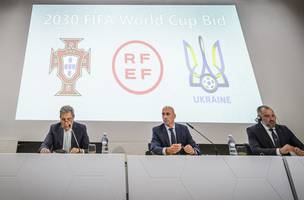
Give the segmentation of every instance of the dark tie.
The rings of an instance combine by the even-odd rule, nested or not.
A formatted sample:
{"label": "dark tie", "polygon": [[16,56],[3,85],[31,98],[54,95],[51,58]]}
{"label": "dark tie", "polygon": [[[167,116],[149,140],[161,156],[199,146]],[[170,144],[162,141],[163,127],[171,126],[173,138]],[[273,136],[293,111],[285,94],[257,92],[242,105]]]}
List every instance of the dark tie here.
{"label": "dark tie", "polygon": [[174,132],[173,133],[173,128],[169,128],[169,130],[171,134],[171,144],[176,144],[177,142],[176,143],[176,138]]}
{"label": "dark tie", "polygon": [[275,147],[280,148],[280,144],[278,136],[277,136],[272,128],[268,129],[271,131],[272,137],[274,141]]}

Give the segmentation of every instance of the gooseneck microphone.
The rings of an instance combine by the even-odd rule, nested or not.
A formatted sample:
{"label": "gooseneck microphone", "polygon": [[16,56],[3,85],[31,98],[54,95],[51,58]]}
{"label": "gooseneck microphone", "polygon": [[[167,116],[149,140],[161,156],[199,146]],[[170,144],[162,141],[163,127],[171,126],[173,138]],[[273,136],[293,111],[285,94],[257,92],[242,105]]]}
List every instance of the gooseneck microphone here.
{"label": "gooseneck microphone", "polygon": [[211,144],[213,145],[214,149],[216,155],[218,155],[218,150],[215,144],[207,137],[202,133],[200,132],[196,129],[190,124],[186,122],[187,127],[188,126],[196,132],[205,139]]}
{"label": "gooseneck microphone", "polygon": [[69,124],[69,126],[71,130],[71,132],[76,142],[77,146],[79,150],[79,153],[81,153],[81,150],[77,139],[73,130],[71,126],[71,124]]}

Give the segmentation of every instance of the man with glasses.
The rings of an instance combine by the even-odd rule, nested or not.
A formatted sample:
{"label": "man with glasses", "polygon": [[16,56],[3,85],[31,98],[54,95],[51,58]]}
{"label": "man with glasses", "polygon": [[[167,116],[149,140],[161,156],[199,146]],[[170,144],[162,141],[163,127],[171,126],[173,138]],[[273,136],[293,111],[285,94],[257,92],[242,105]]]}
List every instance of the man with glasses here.
{"label": "man with glasses", "polygon": [[88,149],[89,139],[85,125],[75,122],[74,121],[74,110],[71,106],[67,105],[60,108],[60,122],[55,124],[51,125],[49,132],[46,137],[44,141],[41,145],[39,149],[39,153],[50,153],[54,151],[57,151],[69,153],[82,153],[85,151],[82,149]]}
{"label": "man with glasses", "polygon": [[173,107],[169,106],[165,106],[162,110],[162,115],[163,123],[159,126],[153,128],[152,132],[153,132],[150,150],[153,154],[160,155],[200,155],[200,150],[198,146],[192,138],[188,129],[185,125],[179,124],[174,122],[176,116]]}

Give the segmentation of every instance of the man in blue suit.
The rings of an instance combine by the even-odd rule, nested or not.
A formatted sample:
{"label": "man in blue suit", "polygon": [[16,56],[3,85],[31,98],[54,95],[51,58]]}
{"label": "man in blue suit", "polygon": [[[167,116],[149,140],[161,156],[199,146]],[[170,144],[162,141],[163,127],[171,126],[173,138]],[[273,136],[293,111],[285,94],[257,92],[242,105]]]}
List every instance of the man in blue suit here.
{"label": "man in blue suit", "polygon": [[49,132],[46,137],[44,141],[41,145],[39,149],[39,153],[50,153],[53,151],[61,151],[69,153],[83,153],[84,149],[88,149],[89,139],[85,125],[75,122],[74,121],[74,110],[71,106],[63,106],[60,110],[60,122],[55,124],[51,125]]}
{"label": "man in blue suit", "polygon": [[162,110],[162,115],[163,123],[159,126],[153,128],[153,132],[150,150],[153,154],[160,155],[174,155],[178,154],[185,155],[200,155],[200,150],[198,146],[192,138],[188,129],[186,126],[174,122],[176,116],[173,107],[165,106]]}
{"label": "man in blue suit", "polygon": [[257,112],[258,116],[257,119],[258,123],[252,126],[247,128],[247,133],[250,146],[253,153],[258,155],[262,154],[263,155],[285,155],[294,154],[302,156],[304,155],[304,146],[302,142],[295,136],[293,132],[289,130],[286,126],[282,125],[276,124],[276,118],[275,114],[269,106],[263,105],[257,108]]}

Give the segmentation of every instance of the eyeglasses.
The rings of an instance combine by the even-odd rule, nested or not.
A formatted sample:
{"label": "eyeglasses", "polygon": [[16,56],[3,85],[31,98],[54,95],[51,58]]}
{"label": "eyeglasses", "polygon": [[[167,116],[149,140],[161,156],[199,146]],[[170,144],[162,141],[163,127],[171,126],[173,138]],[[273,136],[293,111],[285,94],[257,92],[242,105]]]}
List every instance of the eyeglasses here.
{"label": "eyeglasses", "polygon": [[73,118],[63,118],[63,117],[59,119],[63,122],[72,122],[73,120]]}
{"label": "eyeglasses", "polygon": [[162,116],[168,115],[167,116],[171,115],[171,113],[169,112],[164,112],[163,111]]}

